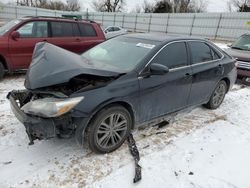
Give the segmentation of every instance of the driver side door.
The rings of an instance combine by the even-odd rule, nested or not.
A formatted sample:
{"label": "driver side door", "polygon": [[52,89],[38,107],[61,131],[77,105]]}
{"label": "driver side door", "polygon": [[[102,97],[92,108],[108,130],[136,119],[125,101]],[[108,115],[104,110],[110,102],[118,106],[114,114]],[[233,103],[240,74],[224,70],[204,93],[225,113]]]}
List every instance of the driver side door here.
{"label": "driver side door", "polygon": [[[144,70],[142,75],[148,75],[146,76],[139,76],[140,94],[140,121],[141,123],[164,115],[181,109],[187,106],[188,99],[192,81],[192,71],[189,65],[188,55],[186,43],[177,41],[166,45],[152,60],[149,64],[153,64],[155,63],[164,65],[169,68],[169,72],[165,74],[161,75],[156,75],[150,74],[150,65]],[[145,74],[145,70],[149,74]]]}

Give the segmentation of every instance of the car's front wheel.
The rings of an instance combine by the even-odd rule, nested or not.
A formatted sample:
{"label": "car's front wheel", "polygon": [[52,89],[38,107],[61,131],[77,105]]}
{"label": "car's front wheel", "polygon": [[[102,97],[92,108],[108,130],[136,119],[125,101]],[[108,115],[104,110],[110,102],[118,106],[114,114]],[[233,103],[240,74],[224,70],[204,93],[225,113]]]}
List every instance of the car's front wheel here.
{"label": "car's front wheel", "polygon": [[206,104],[204,106],[209,109],[215,109],[219,107],[223,101],[227,91],[227,85],[225,81],[223,80],[221,80],[217,85],[210,98],[209,102]]}
{"label": "car's front wheel", "polygon": [[127,137],[131,129],[132,125],[132,119],[130,114],[124,107],[116,105],[117,106],[111,106],[107,108],[105,108],[98,112],[93,119],[88,127],[87,132],[87,141],[89,146],[91,150],[97,153],[108,153],[113,151],[120,147],[123,144]]}

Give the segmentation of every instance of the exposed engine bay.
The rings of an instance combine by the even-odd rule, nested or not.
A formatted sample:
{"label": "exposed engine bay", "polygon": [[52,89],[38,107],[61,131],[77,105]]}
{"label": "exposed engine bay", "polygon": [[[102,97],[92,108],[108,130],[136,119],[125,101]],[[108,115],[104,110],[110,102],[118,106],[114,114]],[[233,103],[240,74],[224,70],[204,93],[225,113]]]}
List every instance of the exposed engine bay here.
{"label": "exposed engine bay", "polygon": [[81,92],[93,89],[107,85],[110,81],[116,79],[113,77],[107,77],[88,75],[78,75],[80,76],[73,77],[69,82],[61,84],[50,86],[44,88],[38,89],[44,91],[60,92],[67,96],[68,96],[73,93],[77,92]]}

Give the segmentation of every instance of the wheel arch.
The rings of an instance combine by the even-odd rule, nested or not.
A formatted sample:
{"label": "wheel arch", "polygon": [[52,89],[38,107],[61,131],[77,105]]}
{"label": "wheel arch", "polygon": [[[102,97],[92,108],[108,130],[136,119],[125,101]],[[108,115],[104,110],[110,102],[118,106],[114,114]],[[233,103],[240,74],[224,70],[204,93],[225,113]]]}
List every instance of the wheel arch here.
{"label": "wheel arch", "polygon": [[132,129],[134,128],[135,118],[135,113],[131,104],[125,101],[117,100],[119,101],[113,101],[100,106],[96,108],[94,112],[92,114],[91,118],[89,120],[88,124],[90,123],[92,119],[96,116],[98,112],[105,108],[109,108],[107,107],[118,105],[123,107],[130,113],[132,120]]}
{"label": "wheel arch", "polygon": [[99,106],[92,112],[90,117],[86,119],[85,120],[83,124],[83,122],[77,126],[76,131],[76,141],[81,145],[85,145],[86,139],[86,131],[88,131],[88,127],[91,123],[91,122],[96,116],[98,112],[105,108],[109,108],[107,107],[118,105],[124,107],[130,113],[132,120],[132,125],[131,129],[133,129],[135,126],[135,121],[136,123],[135,116],[135,112],[131,104],[128,102],[120,100],[116,101],[114,101],[106,102],[106,103]]}
{"label": "wheel arch", "polygon": [[231,83],[229,78],[225,77],[220,80],[222,80],[226,82],[227,86],[227,93],[229,91]]}

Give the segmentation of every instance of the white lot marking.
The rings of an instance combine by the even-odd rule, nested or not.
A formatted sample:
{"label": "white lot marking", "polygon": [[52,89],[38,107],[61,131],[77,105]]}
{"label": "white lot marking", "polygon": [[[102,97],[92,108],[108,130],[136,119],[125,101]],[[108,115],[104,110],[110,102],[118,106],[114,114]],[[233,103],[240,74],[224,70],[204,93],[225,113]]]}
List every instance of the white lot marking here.
{"label": "white lot marking", "polygon": [[[250,88],[243,88],[236,84],[232,91],[228,93],[223,104],[219,109],[212,111],[199,107],[182,114],[178,115],[173,123],[158,130],[156,127],[149,127],[145,129],[133,132],[141,155],[142,179],[135,187],[210,187],[249,187],[250,183],[249,175],[250,169]],[[28,139],[23,126],[14,116],[10,110],[9,103],[5,97],[7,93],[13,89],[23,89],[23,84],[24,76],[11,76],[0,82],[0,187],[94,187],[114,187],[125,188],[134,186],[132,182],[134,174],[134,162],[129,152],[126,143],[118,150],[110,154],[102,155],[97,155],[83,149],[76,145],[74,138],[66,140],[56,138],[46,141],[35,141],[35,145],[28,147]]]}

